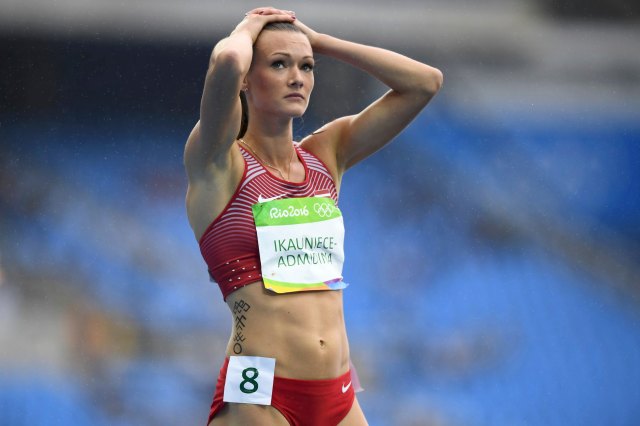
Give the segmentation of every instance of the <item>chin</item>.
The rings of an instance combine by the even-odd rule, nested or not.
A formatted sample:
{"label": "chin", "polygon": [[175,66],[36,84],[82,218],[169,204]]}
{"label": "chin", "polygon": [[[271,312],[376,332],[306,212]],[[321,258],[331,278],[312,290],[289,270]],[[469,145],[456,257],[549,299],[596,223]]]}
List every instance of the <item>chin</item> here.
{"label": "chin", "polygon": [[303,116],[307,108],[306,107],[304,108],[299,108],[293,109],[293,108],[288,111],[288,115],[292,118],[299,118]]}

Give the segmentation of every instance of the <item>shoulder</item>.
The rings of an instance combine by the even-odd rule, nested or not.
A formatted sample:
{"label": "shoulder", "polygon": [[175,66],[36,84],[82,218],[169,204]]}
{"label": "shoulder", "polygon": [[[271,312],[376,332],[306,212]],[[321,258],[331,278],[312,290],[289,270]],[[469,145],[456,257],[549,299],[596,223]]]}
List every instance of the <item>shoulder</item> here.
{"label": "shoulder", "polygon": [[239,147],[235,143],[220,152],[213,159],[203,155],[199,149],[199,145],[202,145],[201,135],[200,122],[198,121],[186,141],[183,157],[183,163],[186,170],[188,179],[190,184],[214,179],[219,180],[225,176],[230,175],[237,175],[238,170],[244,169],[244,160]]}
{"label": "shoulder", "polygon": [[340,170],[338,156],[340,143],[344,137],[344,133],[352,117],[342,117],[327,123],[306,137],[300,142],[300,146],[307,151],[319,158],[326,166],[334,178],[335,183],[340,182],[344,170]]}
{"label": "shoulder", "polygon": [[194,170],[187,169],[188,181],[186,199],[186,207],[188,219],[196,236],[199,240],[208,227],[223,210],[230,201],[240,184],[245,174],[246,166],[245,159],[237,146],[232,146],[229,155],[229,160],[223,164],[211,163],[204,167],[198,167]]}

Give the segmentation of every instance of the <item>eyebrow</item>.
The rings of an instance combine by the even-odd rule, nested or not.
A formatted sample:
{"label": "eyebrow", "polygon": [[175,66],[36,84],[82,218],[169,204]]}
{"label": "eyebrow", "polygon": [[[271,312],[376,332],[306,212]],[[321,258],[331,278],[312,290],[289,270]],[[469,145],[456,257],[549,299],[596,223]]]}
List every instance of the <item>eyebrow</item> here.
{"label": "eyebrow", "polygon": [[[269,56],[281,55],[289,57],[292,57],[292,55],[286,52],[274,52]],[[314,59],[314,57],[310,55],[307,55],[302,58],[304,59],[308,59],[306,58],[313,59]]]}

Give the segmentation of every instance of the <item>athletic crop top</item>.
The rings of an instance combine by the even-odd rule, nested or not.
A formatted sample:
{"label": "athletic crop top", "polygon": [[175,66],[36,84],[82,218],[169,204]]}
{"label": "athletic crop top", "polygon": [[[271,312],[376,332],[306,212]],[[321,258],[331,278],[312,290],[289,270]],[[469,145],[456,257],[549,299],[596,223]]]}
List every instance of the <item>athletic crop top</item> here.
{"label": "athletic crop top", "polygon": [[252,209],[252,205],[270,198],[287,198],[310,197],[322,195],[331,197],[337,204],[337,193],[334,181],[326,166],[315,156],[299,146],[293,145],[305,171],[305,181],[298,183],[288,182],[273,175],[247,151],[242,146],[238,145],[245,162],[244,174],[233,196],[223,211],[209,226],[199,241],[200,251],[208,267],[211,279],[218,284],[224,299],[235,290],[251,283],[261,282],[262,277],[257,235]]}

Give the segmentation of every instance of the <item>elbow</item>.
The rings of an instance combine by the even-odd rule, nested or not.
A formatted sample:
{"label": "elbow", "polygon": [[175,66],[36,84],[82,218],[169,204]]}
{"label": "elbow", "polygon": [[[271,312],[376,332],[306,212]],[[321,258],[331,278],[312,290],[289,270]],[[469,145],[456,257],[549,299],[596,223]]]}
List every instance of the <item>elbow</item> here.
{"label": "elbow", "polygon": [[418,88],[418,92],[429,98],[435,96],[441,88],[443,84],[444,79],[443,74],[439,69],[433,67],[427,66],[427,69],[421,74],[421,78],[419,79]]}
{"label": "elbow", "polygon": [[441,70],[440,70],[436,68],[432,68],[431,77],[432,83],[432,87],[434,91],[434,94],[438,92],[441,88],[443,84],[444,80],[444,76]]}
{"label": "elbow", "polygon": [[208,70],[208,74],[222,71],[225,73],[234,74],[243,76],[248,72],[248,68],[245,64],[246,61],[239,52],[233,49],[224,49],[211,56]]}

